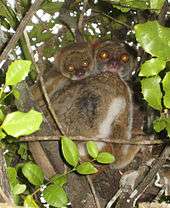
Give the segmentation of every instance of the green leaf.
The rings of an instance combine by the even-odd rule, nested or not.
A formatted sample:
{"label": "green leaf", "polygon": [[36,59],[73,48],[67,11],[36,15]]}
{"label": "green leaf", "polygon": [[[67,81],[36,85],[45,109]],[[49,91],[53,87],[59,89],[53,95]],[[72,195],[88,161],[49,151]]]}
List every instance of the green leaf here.
{"label": "green leaf", "polygon": [[143,64],[142,63],[141,69],[139,75],[140,76],[144,76],[148,77],[151,76],[158,75],[160,71],[162,71],[165,67],[166,63],[167,62],[158,58],[153,58],[147,61]]}
{"label": "green leaf", "polygon": [[20,96],[20,92],[14,87],[13,86],[12,93],[16,99],[17,100],[19,100]]}
{"label": "green leaf", "polygon": [[0,127],[0,140],[5,138],[6,136],[6,135]]}
{"label": "green leaf", "polygon": [[43,192],[43,196],[49,205],[60,208],[61,207],[66,206],[68,202],[68,199],[66,194],[64,190],[61,186],[53,185],[49,185]]}
{"label": "green leaf", "polygon": [[165,60],[170,60],[170,28],[164,27],[160,25],[157,21],[149,21],[147,22],[142,24],[138,24],[133,28],[135,28],[136,38],[137,40],[147,53],[149,53],[153,56],[155,56]]}
{"label": "green leaf", "polygon": [[[34,42],[34,44],[37,43],[44,41],[47,41],[47,43],[49,39],[53,37],[53,35],[50,31],[46,32],[43,31],[46,30],[47,26],[49,28],[53,28],[55,25],[56,24],[55,21],[51,21],[48,23],[42,24],[42,23],[34,25],[33,29],[32,30],[29,35],[31,35],[31,38],[36,38],[36,40],[32,42]],[[53,47],[56,48],[56,46]],[[52,48],[51,48],[52,50],[54,49]]]}
{"label": "green leaf", "polygon": [[89,141],[86,143],[88,154],[93,158],[97,158],[98,154],[99,153],[98,148],[95,142],[91,141]]}
{"label": "green leaf", "polygon": [[85,162],[81,164],[76,167],[77,172],[80,174],[86,175],[87,174],[93,174],[98,172],[98,170],[89,162]]}
{"label": "green leaf", "polygon": [[6,2],[1,0],[0,3],[0,16],[5,17],[9,22],[12,27],[15,27],[17,23],[17,20],[15,15],[13,11],[10,7],[7,6]]}
{"label": "green leaf", "polygon": [[1,108],[0,111],[0,122],[2,122],[4,120],[5,116]]}
{"label": "green leaf", "polygon": [[13,197],[15,203],[18,204],[19,200],[19,196],[17,194],[16,196],[14,192],[15,190],[13,192],[14,187],[18,184],[19,184],[19,180],[17,178],[17,173],[16,168],[10,167],[7,168],[7,173],[8,179],[12,193]]}
{"label": "green leaf", "polygon": [[44,179],[44,174],[40,167],[35,164],[34,164],[30,162],[27,163],[26,162],[22,168],[22,171],[24,175],[28,180],[28,181],[34,185],[41,185],[43,183]]}
{"label": "green leaf", "polygon": [[50,14],[54,14],[55,12],[59,11],[63,4],[63,2],[54,2],[46,1],[41,5],[41,9],[42,9],[46,12]]}
{"label": "green leaf", "polygon": [[79,154],[77,146],[71,139],[65,136],[64,136],[61,138],[62,152],[64,156],[64,157],[69,164],[75,167],[76,166],[77,166],[79,159]]}
{"label": "green leaf", "polygon": [[150,5],[151,9],[156,9],[160,11],[165,1],[166,0],[150,0]]}
{"label": "green leaf", "polygon": [[26,190],[26,185],[22,184],[18,184],[20,183],[16,184],[13,188],[13,190],[12,190],[14,195],[18,195],[22,193]]}
{"label": "green leaf", "polygon": [[[115,7],[119,9],[123,12],[128,12],[132,8],[144,10],[145,9],[149,9],[149,0],[144,0],[146,1],[140,0],[115,0],[117,1],[113,0],[112,0],[113,4],[113,7]],[[115,6],[114,3],[119,3],[123,6]],[[126,6],[128,7],[130,8],[126,8]]]}
{"label": "green leaf", "polygon": [[8,114],[5,119],[1,126],[7,134],[13,136],[13,137],[17,137],[31,134],[32,133],[33,133],[39,129],[43,119],[42,116],[42,114],[36,111],[32,110],[30,110],[30,111],[26,113],[17,111],[12,113]]}
{"label": "green leaf", "polygon": [[7,170],[7,174],[9,181],[11,189],[13,189],[13,187],[15,187],[19,182],[17,178],[17,174],[16,169],[12,167],[8,167]]}
{"label": "green leaf", "polygon": [[164,104],[166,108],[170,108],[170,72],[167,72],[162,82],[163,86],[163,91],[164,89],[165,94],[163,98]]}
{"label": "green leaf", "polygon": [[67,179],[66,175],[54,175],[56,176],[52,177],[51,182],[55,184],[56,185],[62,186],[67,183]]}
{"label": "green leaf", "polygon": [[30,70],[31,62],[32,61],[24,60],[15,60],[15,61],[11,63],[6,74],[6,81],[5,85],[15,85],[25,79],[25,78],[28,74]]}
{"label": "green leaf", "polygon": [[28,152],[28,148],[26,143],[21,143],[19,146],[18,153],[21,157],[23,160],[27,160],[28,154],[27,150]]}
{"label": "green leaf", "polygon": [[101,152],[100,154],[99,152],[97,159],[96,158],[97,162],[105,164],[109,164],[114,162],[115,161],[115,157],[111,154],[107,152]]}
{"label": "green leaf", "polygon": [[170,118],[160,118],[156,120],[153,122],[153,125],[156,132],[159,132],[163,130],[164,129],[166,129],[167,132],[169,137],[170,137]]}
{"label": "green leaf", "polygon": [[168,136],[169,138],[170,136],[170,118],[166,118],[166,128]]}
{"label": "green leaf", "polygon": [[166,128],[166,123],[167,125],[166,120],[167,119],[161,118],[157,119],[153,122],[154,131],[155,130],[157,132],[159,132]]}
{"label": "green leaf", "polygon": [[29,0],[20,0],[16,2],[19,4],[19,11],[22,15],[23,17],[25,14],[28,10],[31,5],[31,1]]}
{"label": "green leaf", "polygon": [[24,201],[24,208],[39,208],[39,207],[36,203],[31,195],[30,195],[26,196],[26,197]]}
{"label": "green leaf", "polygon": [[147,78],[143,79],[141,82],[142,87],[142,91],[144,98],[148,103],[151,106],[155,109],[159,110],[163,109],[162,108],[161,102],[162,94],[160,87],[160,83],[161,79],[159,76],[153,76],[155,77]]}

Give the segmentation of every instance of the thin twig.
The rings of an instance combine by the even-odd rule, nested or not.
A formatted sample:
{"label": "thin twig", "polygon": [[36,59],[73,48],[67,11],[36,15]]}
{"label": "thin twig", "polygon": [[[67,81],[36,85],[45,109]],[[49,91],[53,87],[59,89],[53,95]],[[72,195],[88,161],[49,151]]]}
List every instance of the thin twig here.
{"label": "thin twig", "polygon": [[13,205],[13,201],[11,192],[8,179],[6,169],[6,162],[4,156],[3,151],[4,150],[0,149],[0,194],[5,202],[11,205],[12,203]]}
{"label": "thin twig", "polygon": [[158,20],[161,25],[165,26],[166,21],[165,20],[166,18],[165,17],[167,13],[168,9],[168,1],[166,0],[165,1],[162,7],[162,8],[158,17]]}
{"label": "thin twig", "polygon": [[10,200],[8,198],[1,188],[0,186],[0,195],[7,204],[9,205]]}
{"label": "thin twig", "polygon": [[78,28],[81,33],[83,29],[83,28],[84,14],[86,10],[88,4],[88,0],[84,0],[83,7],[83,8],[80,15],[78,23]]}
{"label": "thin twig", "polygon": [[84,26],[84,14],[86,10],[88,4],[88,0],[84,0],[83,4],[83,8],[80,14],[80,16],[78,20],[76,32],[76,40],[77,42],[81,42],[84,41],[83,34],[84,30],[83,32]]}
{"label": "thin twig", "polygon": [[122,192],[122,191],[121,187],[112,198],[108,203],[106,207],[107,208],[111,208],[112,206],[118,198]]}
{"label": "thin twig", "polygon": [[165,192],[165,184],[160,190],[157,195],[154,199],[153,202],[159,202],[159,201],[161,197]]}
{"label": "thin twig", "polygon": [[[139,199],[139,198],[149,186],[153,180],[153,178],[154,178],[156,174],[160,169],[166,161],[167,151],[168,151],[168,147],[165,147],[161,154],[157,159],[155,163],[151,169],[150,170],[146,177],[145,177],[140,185],[136,188],[137,192],[136,191],[137,195],[135,198],[138,199]],[[135,191],[134,189],[134,192],[131,194],[132,196]]]}
{"label": "thin twig", "polygon": [[152,166],[149,171],[145,172],[136,179],[139,181],[141,181],[136,185],[135,190],[127,194],[123,193],[120,196],[118,201],[116,205],[116,208],[120,208],[130,206],[128,207],[133,207],[135,206],[137,201],[150,185],[152,182],[156,174],[160,169],[166,161],[167,154],[169,150],[168,146],[166,146],[161,153],[154,162],[153,164],[152,162]]}
{"label": "thin twig", "polygon": [[[33,15],[37,10],[44,0],[35,0],[35,1],[32,5],[29,10],[24,17],[21,22],[17,29],[15,34],[12,37],[3,51],[0,57],[0,61],[2,61],[6,60],[8,55],[10,51],[10,50],[14,48],[17,42],[22,35],[25,28],[31,19]],[[4,64],[3,62],[1,66]]]}
{"label": "thin twig", "polygon": [[40,49],[38,52],[39,56],[39,61],[37,66],[37,62],[36,64],[35,60],[33,56],[33,52],[32,52],[29,38],[26,32],[24,30],[24,35],[28,48],[29,49],[32,60],[38,74],[39,78],[42,91],[44,96],[47,103],[47,106],[53,118],[58,129],[62,135],[64,135],[64,131],[63,131],[61,126],[58,120],[54,110],[51,104],[50,99],[49,97],[46,89],[44,80],[39,69],[40,68],[41,68],[43,72],[44,65],[40,57],[41,57],[42,53],[41,55]]}
{"label": "thin twig", "polygon": [[101,206],[98,198],[96,192],[92,181],[90,177],[90,176],[87,175],[86,177],[90,187],[92,193],[96,204],[97,208],[101,208]]}
{"label": "thin twig", "polygon": [[[83,136],[70,137],[75,141],[98,141],[107,143],[122,144],[139,145],[156,145],[161,144],[170,143],[170,140],[168,139],[161,140],[159,139],[153,140],[145,139],[149,137],[147,136],[142,135],[138,135],[129,140],[125,140],[119,139],[115,140],[103,138],[94,138],[96,137],[91,138],[81,137]],[[57,135],[52,135],[50,136],[33,136],[19,137],[21,138],[16,141],[23,142],[24,140],[24,142],[47,141],[59,141],[60,139],[61,138]]]}
{"label": "thin twig", "polygon": [[[64,132],[61,125],[60,124],[53,108],[51,104],[50,99],[48,95],[48,93],[46,89],[44,80],[40,73],[40,71],[38,67],[37,66],[38,71],[37,71],[40,76],[40,82],[41,88],[43,92],[43,94],[47,103],[47,106],[51,114],[53,119],[54,119],[56,125],[61,134],[64,135]],[[40,51],[39,54],[39,62],[38,64],[41,69],[44,67],[43,61],[41,60],[40,55]]]}
{"label": "thin twig", "polygon": [[129,25],[118,20],[112,17],[111,16],[104,13],[99,10],[93,9],[93,11],[102,15],[108,18],[116,23],[120,24],[120,25],[124,26],[129,29],[132,30],[133,28]]}
{"label": "thin twig", "polygon": [[[139,7],[141,8],[132,6],[125,4],[124,4],[117,2],[112,1],[112,5],[117,6],[124,8],[136,10],[147,10],[145,9],[152,11],[159,11],[159,9],[152,9],[147,7],[145,8]],[[146,3],[146,1],[145,0],[142,2]]]}

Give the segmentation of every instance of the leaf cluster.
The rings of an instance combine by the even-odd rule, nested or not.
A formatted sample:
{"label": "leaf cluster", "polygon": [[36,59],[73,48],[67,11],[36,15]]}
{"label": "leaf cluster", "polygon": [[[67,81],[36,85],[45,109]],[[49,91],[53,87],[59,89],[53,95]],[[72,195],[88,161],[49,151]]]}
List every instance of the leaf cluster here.
{"label": "leaf cluster", "polygon": [[[145,23],[135,25],[135,30],[136,38],[144,50],[152,56],[149,60],[145,61],[142,65],[138,76],[142,77],[141,82],[142,91],[144,99],[147,101],[150,106],[159,111],[163,112],[170,108],[170,74],[169,70],[166,70],[168,64],[170,60],[170,28],[165,27],[161,25],[156,21],[149,21]],[[160,132],[164,129],[166,129],[168,133],[168,136],[170,136],[170,131],[169,118],[163,113],[161,113],[161,117],[154,121],[154,128],[156,132]]]}

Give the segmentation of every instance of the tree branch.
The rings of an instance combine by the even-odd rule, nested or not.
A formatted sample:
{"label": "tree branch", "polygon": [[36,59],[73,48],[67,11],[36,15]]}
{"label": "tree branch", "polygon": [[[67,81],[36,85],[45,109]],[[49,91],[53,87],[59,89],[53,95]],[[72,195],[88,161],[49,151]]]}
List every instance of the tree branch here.
{"label": "tree branch", "polygon": [[[24,17],[21,22],[17,29],[15,34],[12,37],[3,51],[0,57],[0,61],[3,61],[7,59],[8,54],[10,51],[10,50],[14,48],[17,42],[20,38],[22,35],[25,28],[31,19],[33,15],[37,10],[41,4],[42,4],[43,0],[35,0],[35,3],[33,3],[29,10]],[[3,64],[2,62],[2,64],[1,67]]]}
{"label": "tree branch", "polygon": [[0,151],[0,201],[1,203],[1,198],[9,205],[13,204],[12,195],[11,197],[10,189],[7,177],[6,170],[6,161],[5,161],[2,149]]}
{"label": "tree branch", "polygon": [[[70,137],[75,141],[98,141],[107,143],[122,144],[139,145],[156,145],[161,144],[170,143],[170,140],[168,139],[160,140],[162,139],[150,140],[149,141],[149,137],[144,135],[137,135],[130,140],[126,140],[118,139],[113,141],[112,139],[100,138],[94,138],[96,137],[91,138],[81,137],[83,136]],[[24,142],[47,141],[58,141],[60,140],[60,136],[56,135],[52,135],[48,136],[30,136],[22,137],[16,141],[23,142],[24,140]]]}
{"label": "tree branch", "polygon": [[148,167],[146,167],[146,171],[144,171],[142,175],[141,175],[136,179],[138,182],[138,183],[135,188],[136,189],[131,192],[126,193],[124,192],[122,193],[116,205],[116,208],[129,207],[135,207],[135,205],[137,201],[140,197],[143,194],[153,181],[154,178],[156,174],[160,169],[166,161],[167,154],[169,150],[168,146],[165,146],[163,150],[160,154],[155,160],[152,164],[148,172]]}

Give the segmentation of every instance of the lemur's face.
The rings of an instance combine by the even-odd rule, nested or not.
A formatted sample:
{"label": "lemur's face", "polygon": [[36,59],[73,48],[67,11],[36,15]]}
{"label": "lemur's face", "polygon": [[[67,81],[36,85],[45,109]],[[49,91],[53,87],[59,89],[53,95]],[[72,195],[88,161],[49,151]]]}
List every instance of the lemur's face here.
{"label": "lemur's face", "polygon": [[94,55],[96,70],[103,71],[109,71],[114,73],[118,73],[119,76],[125,79],[130,75],[133,65],[133,59],[132,57],[126,49],[125,46],[112,41],[104,41],[106,42],[96,43],[94,47],[95,49]]}
{"label": "lemur's face", "polygon": [[63,75],[64,76],[72,80],[80,80],[85,78],[91,74],[91,73],[94,69],[94,64],[93,51],[91,46],[87,43],[83,43],[77,44],[76,43],[61,49],[57,58],[57,62],[59,65],[59,69],[60,71]]}

